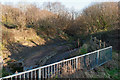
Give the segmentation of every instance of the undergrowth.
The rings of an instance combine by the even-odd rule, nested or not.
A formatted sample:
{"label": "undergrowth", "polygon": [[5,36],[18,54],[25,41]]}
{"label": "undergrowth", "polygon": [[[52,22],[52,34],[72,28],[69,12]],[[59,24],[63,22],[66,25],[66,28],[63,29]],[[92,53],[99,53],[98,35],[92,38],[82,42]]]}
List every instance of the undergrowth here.
{"label": "undergrowth", "polygon": [[112,79],[116,80],[120,80],[120,76],[119,76],[118,72],[120,72],[120,69],[116,69],[108,70],[110,69],[105,69],[106,73],[108,73]]}

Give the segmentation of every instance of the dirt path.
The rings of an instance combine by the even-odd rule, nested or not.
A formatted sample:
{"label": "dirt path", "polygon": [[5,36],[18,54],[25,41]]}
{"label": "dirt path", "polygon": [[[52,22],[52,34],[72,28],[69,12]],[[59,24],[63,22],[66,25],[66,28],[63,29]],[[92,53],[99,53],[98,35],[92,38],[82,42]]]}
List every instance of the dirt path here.
{"label": "dirt path", "polygon": [[75,51],[79,50],[79,48],[75,48],[75,49],[68,51],[67,51],[63,53],[60,52],[48,60],[45,64],[45,65],[57,62],[67,58],[70,57],[71,54],[77,52]]}
{"label": "dirt path", "polygon": [[57,44],[53,44],[41,47],[40,49],[39,47],[39,50],[33,53],[29,53],[27,57],[25,58],[23,62],[24,62],[24,66],[27,67],[29,67],[34,66],[38,64],[41,58],[45,57],[47,55],[55,53],[61,53],[59,52],[63,53],[67,51],[67,49],[68,51],[70,47],[67,45],[61,45],[61,43]]}

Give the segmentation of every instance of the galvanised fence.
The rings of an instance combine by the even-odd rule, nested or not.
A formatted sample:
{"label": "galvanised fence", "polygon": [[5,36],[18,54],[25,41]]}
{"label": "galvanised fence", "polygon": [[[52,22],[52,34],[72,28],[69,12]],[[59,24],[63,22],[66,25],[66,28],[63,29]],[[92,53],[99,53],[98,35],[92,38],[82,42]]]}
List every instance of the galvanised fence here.
{"label": "galvanised fence", "polygon": [[[64,70],[62,68],[66,66],[67,68],[65,69],[70,70],[85,69],[89,70],[93,69],[97,66],[99,66],[111,60],[112,58],[112,46],[108,47],[94,51],[83,55],[78,56],[68,59],[64,60],[51,64],[40,67],[30,70],[22,72],[15,74],[0,78],[2,80],[40,80],[44,78],[52,78],[53,76],[60,75],[62,74]],[[68,67],[71,66],[71,69]]]}

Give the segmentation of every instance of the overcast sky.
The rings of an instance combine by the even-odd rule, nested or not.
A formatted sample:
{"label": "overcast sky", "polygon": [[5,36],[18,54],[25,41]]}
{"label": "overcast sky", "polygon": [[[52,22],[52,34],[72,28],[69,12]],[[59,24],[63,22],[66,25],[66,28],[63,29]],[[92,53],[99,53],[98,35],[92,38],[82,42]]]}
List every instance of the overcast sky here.
{"label": "overcast sky", "polygon": [[79,11],[83,9],[84,8],[85,8],[90,5],[94,2],[117,2],[120,0],[0,0],[0,1],[2,4],[6,4],[11,3],[13,5],[20,3],[36,3],[40,5],[38,6],[42,5],[43,2],[60,2],[68,8],[74,8],[75,10],[79,10]]}

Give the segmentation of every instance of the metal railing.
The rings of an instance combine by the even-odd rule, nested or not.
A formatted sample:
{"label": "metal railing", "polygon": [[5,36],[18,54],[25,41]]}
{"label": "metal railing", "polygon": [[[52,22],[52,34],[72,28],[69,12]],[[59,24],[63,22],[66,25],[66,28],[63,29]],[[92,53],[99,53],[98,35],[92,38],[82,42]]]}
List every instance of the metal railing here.
{"label": "metal railing", "polygon": [[[99,66],[103,64],[112,59],[112,46],[109,47],[97,50],[93,52],[88,53],[83,55],[78,56],[68,59],[64,60],[51,64],[40,67],[34,69],[19,73],[4,77],[0,78],[0,80],[27,80],[25,79],[33,80],[31,79],[39,80],[43,78],[50,78],[56,75],[58,75],[62,74],[63,70],[61,69],[65,66],[70,67],[67,65],[71,65],[71,66],[73,70],[80,69],[85,69],[89,70],[93,69],[97,66]],[[68,67],[67,69],[69,69]]]}

